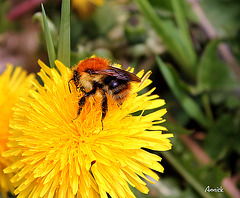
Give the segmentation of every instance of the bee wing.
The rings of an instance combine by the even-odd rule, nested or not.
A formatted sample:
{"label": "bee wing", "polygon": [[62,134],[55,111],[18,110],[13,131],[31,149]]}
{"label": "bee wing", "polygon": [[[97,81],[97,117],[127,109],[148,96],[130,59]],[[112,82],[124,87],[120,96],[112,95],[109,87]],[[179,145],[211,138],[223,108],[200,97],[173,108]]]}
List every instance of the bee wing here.
{"label": "bee wing", "polygon": [[128,72],[127,71],[116,68],[110,66],[109,69],[101,70],[97,70],[93,71],[94,73],[99,74],[103,74],[116,77],[118,79],[129,81],[132,81],[141,82],[141,79],[132,73]]}

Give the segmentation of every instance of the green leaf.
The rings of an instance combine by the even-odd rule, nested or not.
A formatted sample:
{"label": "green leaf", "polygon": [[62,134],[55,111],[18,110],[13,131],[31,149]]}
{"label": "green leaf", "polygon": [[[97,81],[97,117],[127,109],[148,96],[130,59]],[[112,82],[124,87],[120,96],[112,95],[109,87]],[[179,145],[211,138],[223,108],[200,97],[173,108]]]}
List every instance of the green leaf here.
{"label": "green leaf", "polygon": [[174,11],[172,9],[171,1],[167,0],[160,0],[162,1],[156,0],[152,0],[148,2],[154,7],[156,7],[162,10],[168,11],[172,11],[170,12]]}
{"label": "green leaf", "polygon": [[168,120],[165,122],[161,124],[166,127],[168,130],[168,131],[172,132],[176,134],[176,133],[179,134],[184,134],[188,135],[192,134],[193,131],[191,131],[182,127],[183,126],[174,123]]}
{"label": "green leaf", "polygon": [[[157,153],[161,156],[163,155],[163,163],[166,159],[171,165],[182,177],[177,176],[174,173],[175,180],[180,181],[182,185],[186,188],[192,187],[196,192],[198,192],[201,197],[216,197],[220,198],[227,197],[222,193],[209,193],[204,191],[208,185],[214,188],[221,186],[223,178],[228,177],[229,173],[224,169],[220,166],[216,164],[211,162],[207,165],[203,165],[199,161],[199,156],[197,156],[198,160],[195,158],[197,153],[192,151],[192,147],[185,146],[182,141],[178,137],[176,134],[171,140],[174,146],[171,151]],[[172,172],[170,167],[166,165],[165,170],[165,175],[170,173],[168,171]],[[197,196],[189,196],[192,197],[199,197]],[[187,197],[186,195],[181,197]]]}
{"label": "green leaf", "polygon": [[[172,4],[173,2],[170,0],[160,0],[162,1],[156,0],[152,0],[148,2],[156,9],[158,14],[163,17],[168,17],[174,18],[174,12]],[[181,3],[183,4],[184,10],[184,15],[186,15],[187,19],[191,21],[197,23],[198,21],[198,20],[194,12],[193,11],[191,6],[188,1],[182,1]]]}
{"label": "green leaf", "polygon": [[176,61],[177,61],[186,74],[188,74],[193,80],[195,77],[196,71],[195,62],[195,58],[192,54],[187,52],[191,51],[187,49],[188,47],[184,42],[181,36],[181,33],[174,24],[174,20],[166,20],[162,19],[158,16],[153,8],[150,3],[146,0],[136,0],[141,10],[151,24],[152,26],[162,39],[167,48]]}
{"label": "green leaf", "polygon": [[171,1],[174,11],[175,16],[178,26],[180,30],[182,39],[185,44],[187,52],[185,52],[191,56],[189,57],[192,57],[194,61],[194,66],[197,58],[193,45],[191,38],[188,26],[186,19],[185,11],[183,5],[183,1],[181,0],[175,1],[177,0],[171,0]]}
{"label": "green leaf", "polygon": [[172,67],[165,65],[159,57],[157,57],[157,59],[158,65],[168,85],[172,91],[179,101],[184,110],[190,117],[199,122],[202,126],[206,127],[207,125],[207,121],[201,109],[197,103],[191,98],[188,95],[181,85],[182,83],[178,75],[174,70]]}
{"label": "green leaf", "polygon": [[239,1],[233,0],[201,0],[199,2],[205,13],[218,34],[223,37],[232,36],[233,36],[240,33],[238,33],[240,26],[240,22],[239,24],[240,16],[240,6]]}
{"label": "green leaf", "polygon": [[215,196],[209,193],[205,193],[204,190],[206,187],[200,180],[198,176],[199,175],[196,175],[195,171],[200,170],[199,167],[193,166],[190,165],[192,164],[188,164],[186,160],[178,155],[173,154],[173,152],[164,152],[162,153],[164,157],[164,159],[165,157],[168,161],[182,176],[201,196],[205,198],[211,198],[215,197]]}
{"label": "green leaf", "polygon": [[58,60],[62,62],[65,66],[70,67],[70,0],[62,0],[61,20],[60,29],[59,41],[58,50]]}
{"label": "green leaf", "polygon": [[49,27],[46,15],[43,4],[41,4],[42,10],[42,16],[44,27],[44,31],[46,42],[47,50],[50,64],[51,68],[55,67],[55,63],[54,62],[56,58],[56,56],[54,47],[51,35],[49,28]]}
{"label": "green leaf", "polygon": [[239,87],[239,84],[236,76],[233,72],[228,65],[221,60],[220,59],[217,54],[217,48],[219,43],[218,39],[214,41],[210,42],[206,48],[202,56],[198,68],[199,66],[198,79],[198,86],[201,91],[225,90],[232,90]]}
{"label": "green leaf", "polygon": [[234,146],[235,146],[239,147],[239,143],[238,141],[240,136],[238,132],[239,131],[238,126],[239,123],[235,123],[240,121],[239,120],[239,116],[237,117],[236,115],[232,115],[228,113],[229,114],[223,114],[215,124],[211,126],[207,134],[206,138],[204,142],[204,148],[209,155],[214,159],[218,160],[224,158],[231,150]]}
{"label": "green leaf", "polygon": [[240,110],[240,101],[238,96],[236,95],[237,96],[233,95],[230,95],[226,100],[226,105],[228,109],[233,110]]}

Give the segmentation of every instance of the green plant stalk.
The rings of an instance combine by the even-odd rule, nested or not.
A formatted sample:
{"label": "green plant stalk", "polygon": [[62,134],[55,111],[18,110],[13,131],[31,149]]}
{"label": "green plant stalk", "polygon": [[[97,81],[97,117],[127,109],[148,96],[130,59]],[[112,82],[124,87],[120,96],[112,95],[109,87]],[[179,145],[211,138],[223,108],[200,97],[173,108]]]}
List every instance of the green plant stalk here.
{"label": "green plant stalk", "polygon": [[185,53],[189,55],[188,60],[188,61],[192,62],[190,64],[195,66],[195,74],[196,72],[196,64],[197,56],[195,51],[194,48],[189,31],[188,25],[187,24],[185,14],[184,16],[183,4],[182,0],[171,0],[171,1],[173,8],[176,20],[180,30],[182,34],[183,42],[185,45],[187,52]]}
{"label": "green plant stalk", "polygon": [[60,29],[59,39],[58,48],[58,60],[62,62],[65,66],[70,67],[70,0],[62,0],[61,20]]}
{"label": "green plant stalk", "polygon": [[187,74],[188,74],[191,79],[195,79],[195,66],[190,63],[194,61],[189,61],[190,57],[187,55],[182,47],[179,43],[182,43],[182,41],[177,39],[170,34],[168,29],[166,25],[164,23],[156,14],[154,10],[150,4],[147,0],[136,0],[140,8],[155,30],[163,40],[163,41],[171,54],[174,58],[180,65],[185,72]]}
{"label": "green plant stalk", "polygon": [[55,67],[55,63],[54,62],[56,58],[56,55],[52,39],[48,24],[47,18],[46,15],[43,4],[41,4],[42,11],[43,23],[44,27],[44,31],[46,42],[47,51],[50,65],[51,68],[54,68]]}
{"label": "green plant stalk", "polygon": [[207,93],[203,93],[202,95],[202,99],[205,111],[207,116],[210,123],[213,123],[214,121],[213,113],[212,112],[210,103],[209,99],[209,95],[208,97]]}
{"label": "green plant stalk", "polygon": [[214,198],[210,194],[205,192],[205,188],[207,187],[203,187],[195,177],[194,179],[194,176],[190,174],[188,170],[186,170],[182,164],[169,152],[161,152],[168,161],[188,182],[202,197],[207,198]]}

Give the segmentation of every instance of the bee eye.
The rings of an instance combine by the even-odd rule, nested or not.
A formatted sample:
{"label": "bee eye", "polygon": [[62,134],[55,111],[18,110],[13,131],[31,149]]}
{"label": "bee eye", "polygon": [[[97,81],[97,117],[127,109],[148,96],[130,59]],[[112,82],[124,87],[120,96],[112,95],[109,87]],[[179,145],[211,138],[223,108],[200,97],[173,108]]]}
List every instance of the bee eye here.
{"label": "bee eye", "polygon": [[116,88],[118,85],[119,87],[119,85],[118,81],[112,80],[109,84],[110,89]]}
{"label": "bee eye", "polygon": [[118,87],[120,83],[119,80],[111,76],[109,76],[104,79],[104,83],[109,86],[110,89],[113,89],[117,87],[117,85]]}

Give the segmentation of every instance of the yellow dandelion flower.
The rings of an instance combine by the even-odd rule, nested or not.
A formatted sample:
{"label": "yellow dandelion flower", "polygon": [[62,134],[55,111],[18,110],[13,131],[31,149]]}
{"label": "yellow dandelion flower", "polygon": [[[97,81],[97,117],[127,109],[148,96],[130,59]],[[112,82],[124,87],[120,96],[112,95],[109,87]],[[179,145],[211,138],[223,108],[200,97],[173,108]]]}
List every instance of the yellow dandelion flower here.
{"label": "yellow dandelion flower", "polygon": [[13,113],[12,109],[15,104],[18,100],[20,95],[21,96],[26,94],[31,85],[30,81],[33,79],[33,75],[27,76],[27,72],[18,67],[13,71],[13,65],[8,65],[5,71],[0,76],[0,192],[2,192],[4,197],[6,197],[7,192],[13,192],[13,187],[10,181],[10,175],[4,174],[2,170],[10,164],[10,160],[4,159],[1,154],[7,149],[7,145],[9,133],[9,121],[12,117]]}
{"label": "yellow dandelion flower", "polygon": [[76,197],[91,198],[96,197],[107,198],[109,194],[112,198],[123,197],[121,198],[136,197],[130,190],[129,184],[145,194],[149,191],[143,179],[149,180],[146,175],[158,180],[158,176],[153,170],[163,173],[163,168],[159,162],[161,158],[142,149],[145,148],[160,151],[165,151],[171,149],[171,144],[168,138],[173,134],[163,134],[162,131],[167,129],[159,125],[164,121],[162,116],[166,113],[166,109],[157,110],[144,116],[143,111],[160,107],[166,103],[156,95],[149,95],[155,90],[153,89],[142,95],[138,95],[139,91],[148,86],[151,82],[142,70],[136,75],[144,80],[140,83],[132,83],[132,90],[122,105],[116,105],[115,101],[108,96],[108,109],[105,119],[101,121],[102,109],[97,95],[88,98],[79,116],[76,115],[79,107],[78,103],[82,94],[80,90],[69,87],[69,81],[72,77],[72,71],[58,61],[54,62],[59,70],[51,69],[39,60],[41,68],[39,75],[44,83],[44,87],[35,80],[34,85],[37,90],[31,90],[29,96],[22,98],[15,109],[15,113],[10,124],[12,137],[9,145],[11,149],[4,153],[5,158],[15,156],[15,162],[5,169],[5,173],[16,173],[11,180],[16,186],[15,192],[19,198],[32,197],[47,197],[72,198]]}
{"label": "yellow dandelion flower", "polygon": [[71,0],[71,3],[73,7],[76,11],[80,17],[84,18],[89,16],[94,10],[96,6],[100,6],[103,5],[104,1],[105,0]]}

